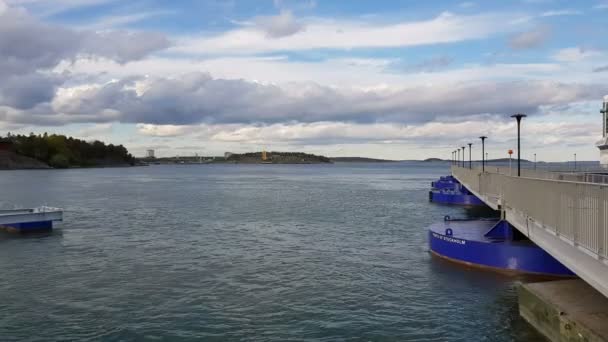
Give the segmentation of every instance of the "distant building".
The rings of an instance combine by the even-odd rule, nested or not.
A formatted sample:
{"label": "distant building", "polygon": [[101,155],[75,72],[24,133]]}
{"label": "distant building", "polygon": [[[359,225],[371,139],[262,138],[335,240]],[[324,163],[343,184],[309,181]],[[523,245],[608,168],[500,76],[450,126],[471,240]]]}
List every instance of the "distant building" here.
{"label": "distant building", "polygon": [[603,168],[608,168],[608,94],[604,98],[602,111],[599,111],[603,114],[602,118],[603,122],[602,140],[597,143],[597,147],[599,148],[600,152],[600,163]]}
{"label": "distant building", "polygon": [[155,158],[155,150],[151,149],[148,149],[146,155],[147,158]]}
{"label": "distant building", "polygon": [[230,152],[225,152],[224,154],[224,158],[227,159],[228,159],[234,154]]}

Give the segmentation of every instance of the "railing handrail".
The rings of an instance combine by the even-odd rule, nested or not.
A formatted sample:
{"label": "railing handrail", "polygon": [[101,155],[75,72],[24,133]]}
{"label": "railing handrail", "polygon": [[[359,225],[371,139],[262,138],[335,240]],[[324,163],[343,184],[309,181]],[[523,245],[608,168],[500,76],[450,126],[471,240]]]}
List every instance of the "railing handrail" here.
{"label": "railing handrail", "polygon": [[[581,181],[564,180],[549,178],[532,177],[525,175],[520,176],[501,173],[491,172],[486,169],[485,174],[495,174],[500,175],[505,177],[516,178],[532,179],[542,181],[553,182],[566,183],[570,183],[583,185],[587,185],[604,187],[608,187],[608,183],[583,182]],[[465,170],[470,170],[469,168],[456,166],[452,168],[459,168]],[[474,167],[473,170],[477,170],[480,174],[482,173],[481,168],[476,169]]]}
{"label": "railing handrail", "polygon": [[[513,172],[508,172],[509,168],[493,166],[485,166],[485,173],[491,173],[498,174],[509,177],[534,179],[576,183],[585,184],[591,184],[595,185],[608,186],[608,174],[598,174],[586,172],[557,172],[542,170],[526,169],[522,169],[522,176],[513,175],[512,173],[517,171],[515,169],[511,170]],[[582,176],[586,177],[593,176],[589,178],[600,178],[604,180],[603,182],[584,181],[578,180],[556,179],[556,177],[571,177]],[[452,166],[452,168],[457,168],[469,170],[469,168],[460,166]],[[481,167],[476,166],[471,169],[482,172]],[[496,168],[496,172],[492,171]]]}

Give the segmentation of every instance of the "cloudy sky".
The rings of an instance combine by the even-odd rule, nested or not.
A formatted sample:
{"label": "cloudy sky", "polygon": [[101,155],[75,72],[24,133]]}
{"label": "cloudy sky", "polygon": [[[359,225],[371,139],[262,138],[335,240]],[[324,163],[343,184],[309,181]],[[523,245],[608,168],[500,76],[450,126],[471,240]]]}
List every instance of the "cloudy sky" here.
{"label": "cloudy sky", "polygon": [[520,111],[529,115],[523,124],[524,158],[536,152],[541,160],[569,160],[577,152],[579,159],[598,160],[598,152],[593,144],[601,138],[600,110],[603,95],[608,94],[608,1],[596,0],[443,1],[241,0],[130,0],[0,0],[0,133],[58,133],[124,145],[136,156],[153,147],[160,156],[189,155],[219,155],[226,151],[282,150],[303,151],[334,156],[365,156],[396,159],[449,158],[452,150],[469,142],[479,145],[478,136],[487,134],[490,157],[505,157],[507,149],[515,147],[515,125],[509,115]]}

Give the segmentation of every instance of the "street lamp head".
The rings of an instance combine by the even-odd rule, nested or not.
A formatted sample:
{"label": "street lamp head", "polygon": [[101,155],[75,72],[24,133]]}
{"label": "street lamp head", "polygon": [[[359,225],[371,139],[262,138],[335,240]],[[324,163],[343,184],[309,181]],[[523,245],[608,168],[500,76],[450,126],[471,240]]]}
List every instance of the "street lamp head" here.
{"label": "street lamp head", "polygon": [[526,114],[519,113],[511,115],[512,118],[516,118],[517,121],[519,121],[523,118],[527,117],[527,115]]}
{"label": "street lamp head", "polygon": [[468,143],[469,147],[470,148],[473,144],[472,143]]}
{"label": "street lamp head", "polygon": [[479,137],[482,141],[488,138],[486,137],[488,136],[481,136]]}

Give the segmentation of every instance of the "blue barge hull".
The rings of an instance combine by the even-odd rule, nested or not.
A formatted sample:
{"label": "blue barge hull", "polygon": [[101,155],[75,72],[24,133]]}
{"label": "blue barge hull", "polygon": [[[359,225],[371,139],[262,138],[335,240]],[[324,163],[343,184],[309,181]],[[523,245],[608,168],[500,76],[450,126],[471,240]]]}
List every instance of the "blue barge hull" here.
{"label": "blue barge hull", "polygon": [[0,226],[10,232],[24,233],[33,232],[38,232],[49,231],[53,229],[53,221],[41,221],[37,222],[27,222],[8,224],[4,224]]}
{"label": "blue barge hull", "polygon": [[434,254],[452,261],[472,266],[486,268],[509,273],[521,273],[556,276],[576,276],[572,272],[554,258],[539,247],[527,239],[515,240],[513,236],[519,234],[506,221],[492,220],[453,220],[447,219],[443,222],[432,225],[429,229],[429,239],[430,251]]}
{"label": "blue barge hull", "polygon": [[442,190],[431,190],[429,193],[429,199],[431,202],[438,203],[459,205],[472,206],[485,206],[485,203],[475,196],[467,191],[449,190],[444,189]]}

